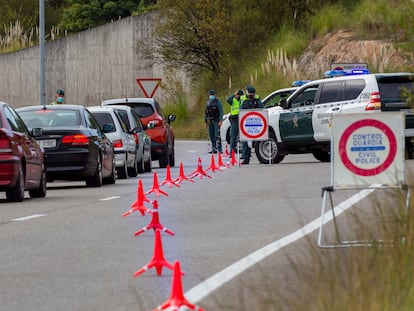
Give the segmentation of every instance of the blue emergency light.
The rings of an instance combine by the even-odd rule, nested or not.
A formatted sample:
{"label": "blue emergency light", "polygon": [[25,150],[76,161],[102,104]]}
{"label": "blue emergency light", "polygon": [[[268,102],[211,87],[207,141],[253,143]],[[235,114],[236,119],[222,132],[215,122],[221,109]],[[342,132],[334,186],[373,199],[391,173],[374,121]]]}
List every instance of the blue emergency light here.
{"label": "blue emergency light", "polygon": [[313,80],[296,80],[292,82],[292,86],[295,87],[299,87]]}
{"label": "blue emergency light", "polygon": [[324,73],[325,78],[332,78],[342,76],[346,76],[357,75],[368,74],[370,73],[368,69],[361,68],[359,69],[341,70],[329,70]]}

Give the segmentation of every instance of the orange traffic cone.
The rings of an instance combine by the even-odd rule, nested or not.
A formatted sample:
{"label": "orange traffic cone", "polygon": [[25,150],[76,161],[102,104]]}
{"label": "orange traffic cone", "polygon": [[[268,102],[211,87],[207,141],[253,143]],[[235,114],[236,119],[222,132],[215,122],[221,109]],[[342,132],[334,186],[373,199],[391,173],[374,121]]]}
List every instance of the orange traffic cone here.
{"label": "orange traffic cone", "polygon": [[154,172],[153,177],[153,188],[146,192],[145,194],[149,194],[153,192],[159,197],[161,193],[162,194],[168,197],[168,194],[160,189],[159,187],[157,174],[158,173]]}
{"label": "orange traffic cone", "polygon": [[202,166],[202,162],[200,157],[198,157],[198,162],[197,169],[191,173],[189,175],[191,179],[196,178],[194,177],[199,176],[201,180],[203,176],[205,176],[209,178],[213,178],[207,174],[203,169]]}
{"label": "orange traffic cone", "polygon": [[164,267],[168,267],[166,268],[173,270],[173,265],[167,261],[164,257],[162,245],[160,229],[156,229],[155,232],[154,253],[154,255],[150,262],[145,266],[138,270],[133,274],[133,277],[136,277],[148,270],[155,267],[157,275],[161,275],[163,266]]}
{"label": "orange traffic cone", "polygon": [[206,169],[206,171],[210,170],[214,173],[216,170],[221,171],[221,170],[217,165],[216,167],[214,156],[214,154],[212,154],[211,157],[211,162],[210,166]]}
{"label": "orange traffic cone", "polygon": [[134,233],[134,236],[137,236],[142,233],[150,229],[155,229],[153,230],[159,229],[171,235],[174,235],[174,233],[170,230],[160,224],[159,219],[158,208],[158,204],[157,200],[154,200],[153,202],[152,221],[145,227],[141,229]]}
{"label": "orange traffic cone", "polygon": [[187,309],[199,311],[204,311],[203,309],[191,303],[184,297],[182,285],[180,264],[178,260],[174,262],[174,267],[172,281],[171,291],[170,296],[167,301],[166,301],[161,305],[153,311],[164,310],[177,310],[175,311],[181,310],[181,307],[186,307]]}
{"label": "orange traffic cone", "polygon": [[232,150],[231,155],[231,159],[230,164],[233,166],[238,164],[238,163],[236,159],[234,150]]}
{"label": "orange traffic cone", "polygon": [[229,165],[228,164],[224,164],[222,158],[222,154],[220,153],[218,153],[218,166],[219,168],[223,167],[225,168],[229,168]]}
{"label": "orange traffic cone", "polygon": [[142,182],[140,178],[138,182],[137,193],[137,198],[135,202],[131,205],[131,209],[128,211],[122,214],[123,217],[127,216],[136,211],[139,211],[144,217],[145,213],[145,212],[149,212],[148,208],[144,206],[144,201],[149,202],[151,201],[145,196],[143,189]]}
{"label": "orange traffic cone", "polygon": [[179,187],[180,187],[180,185],[175,183],[175,181],[171,179],[170,165],[167,165],[166,172],[166,176],[165,180],[161,182],[161,186],[165,184],[169,186],[170,189],[173,185]]}
{"label": "orange traffic cone", "polygon": [[184,175],[184,170],[182,162],[180,162],[180,170],[179,177],[176,178],[175,182],[179,184],[184,180],[185,180],[189,181],[193,183],[195,182],[191,179],[187,178],[185,174]]}

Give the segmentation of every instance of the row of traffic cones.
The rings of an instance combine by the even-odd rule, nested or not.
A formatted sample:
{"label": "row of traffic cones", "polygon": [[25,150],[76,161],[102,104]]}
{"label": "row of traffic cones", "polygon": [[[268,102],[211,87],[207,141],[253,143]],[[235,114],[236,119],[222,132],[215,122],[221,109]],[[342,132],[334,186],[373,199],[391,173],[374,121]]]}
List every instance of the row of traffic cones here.
{"label": "row of traffic cones", "polygon": [[[181,270],[179,261],[176,261],[172,264],[166,260],[164,256],[161,235],[162,231],[173,236],[174,232],[168,229],[161,224],[159,220],[158,205],[158,200],[151,201],[145,196],[152,193],[159,197],[163,195],[168,197],[168,193],[160,189],[160,186],[166,185],[170,188],[174,187],[180,187],[180,184],[185,181],[194,182],[193,178],[197,176],[201,177],[206,176],[212,178],[203,171],[200,157],[198,160],[198,165],[195,171],[186,176],[184,172],[184,168],[182,163],[180,163],[180,174],[176,179],[172,179],[169,165],[167,167],[165,180],[159,183],[156,172],[154,172],[153,182],[153,186],[149,191],[144,192],[141,179],[138,181],[137,194],[137,199],[131,206],[130,210],[122,214],[123,217],[127,216],[136,211],[141,213],[143,216],[147,213],[152,214],[152,220],[148,225],[135,232],[133,236],[137,236],[147,231],[153,229],[155,234],[154,237],[154,247],[152,259],[144,266],[136,271],[132,277],[137,277],[150,269],[154,268],[157,275],[162,275],[162,268],[167,268],[173,271],[170,297],[164,303],[154,310],[181,310],[182,307],[192,310],[204,311],[201,308],[191,303],[184,297],[181,278],[184,274]],[[151,202],[153,206],[151,211],[144,204],[144,202]],[[211,164],[212,169],[216,166]]]}

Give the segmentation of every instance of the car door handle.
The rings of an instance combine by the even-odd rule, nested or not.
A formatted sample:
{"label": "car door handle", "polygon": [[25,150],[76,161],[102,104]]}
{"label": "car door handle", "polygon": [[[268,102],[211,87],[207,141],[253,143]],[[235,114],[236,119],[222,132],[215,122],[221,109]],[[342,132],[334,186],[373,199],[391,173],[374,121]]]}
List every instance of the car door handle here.
{"label": "car door handle", "polygon": [[332,111],[337,111],[341,108],[338,107],[337,108],[333,108]]}
{"label": "car door handle", "polygon": [[313,111],[309,111],[304,113],[306,115],[308,115],[313,113]]}

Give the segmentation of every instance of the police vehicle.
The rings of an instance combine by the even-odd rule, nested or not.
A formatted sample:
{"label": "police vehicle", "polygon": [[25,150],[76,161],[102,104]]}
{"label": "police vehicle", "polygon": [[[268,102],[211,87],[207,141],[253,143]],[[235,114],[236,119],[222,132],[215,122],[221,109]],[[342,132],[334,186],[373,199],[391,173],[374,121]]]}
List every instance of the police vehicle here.
{"label": "police vehicle", "polygon": [[414,73],[397,73],[367,74],[364,70],[357,72],[342,71],[344,72],[331,71],[327,72],[329,76],[334,78],[315,80],[307,83],[298,89],[286,100],[282,101],[283,109],[275,108],[268,108],[269,140],[255,142],[255,152],[258,159],[261,163],[280,163],[287,154],[293,154],[312,153],[315,158],[322,162],[330,162],[331,118],[333,114],[350,113],[365,113],[395,111],[404,111],[406,115],[406,153],[408,158],[414,158],[414,118],[413,111]]}

